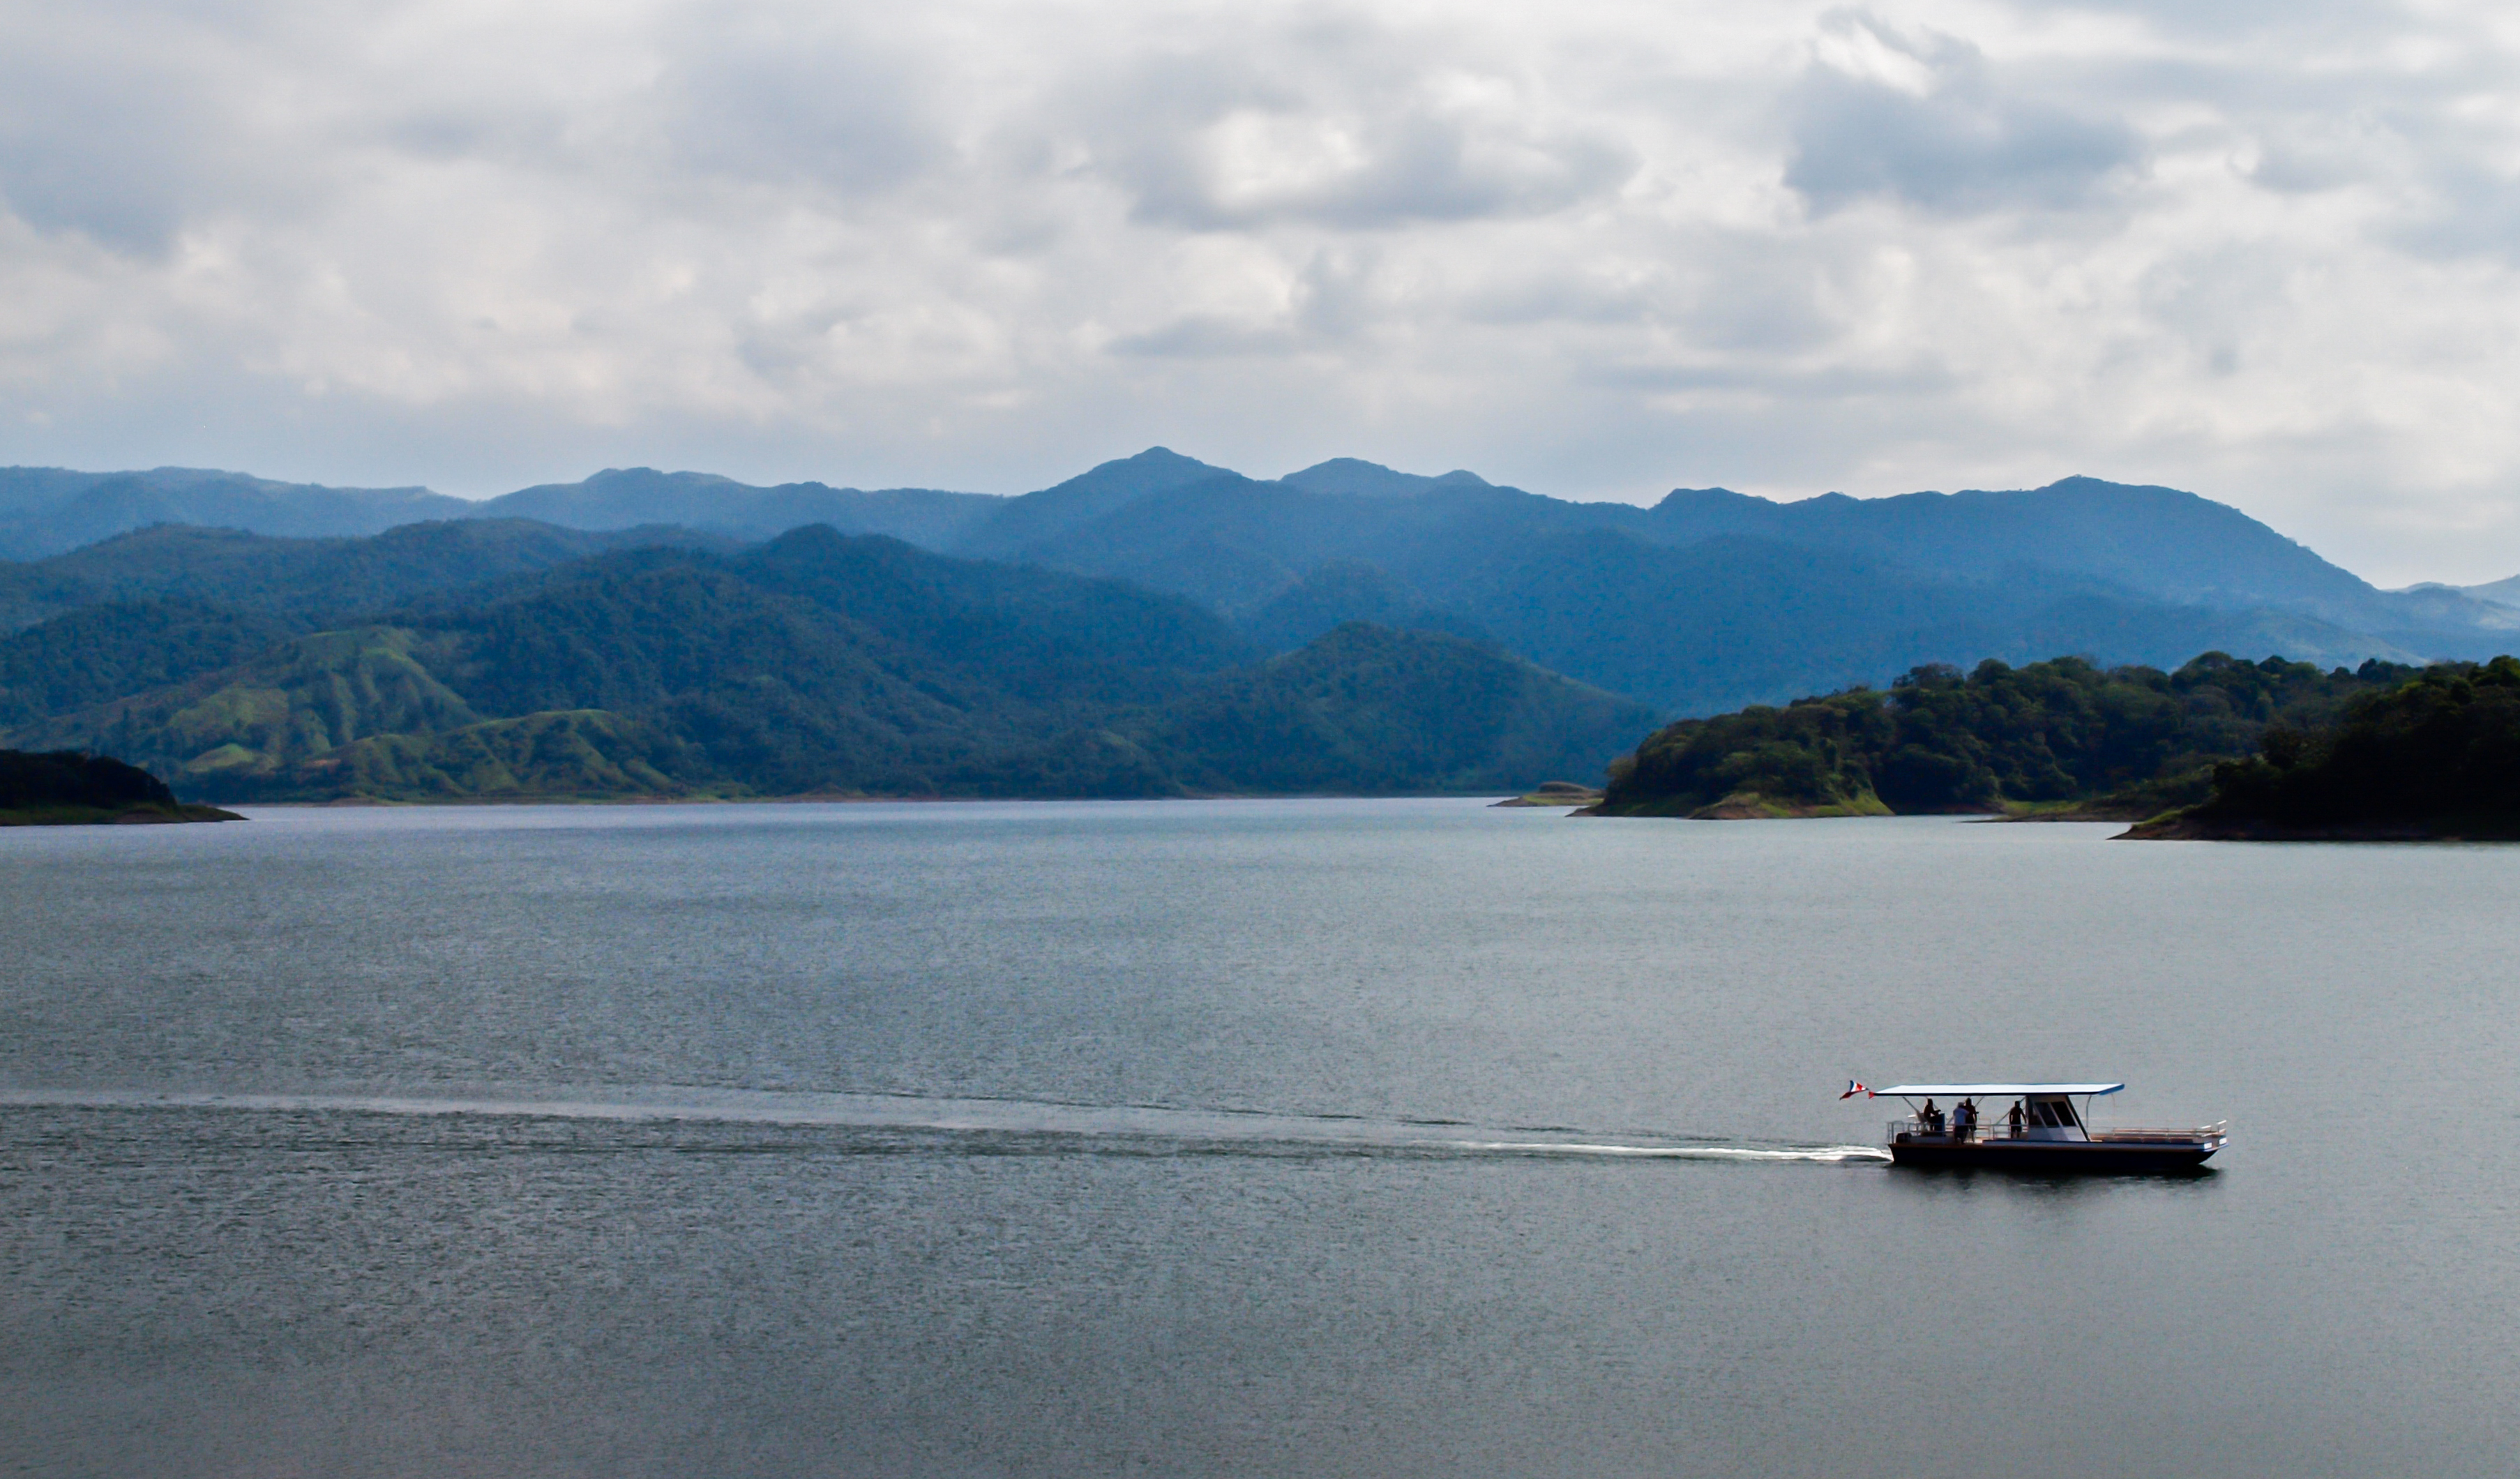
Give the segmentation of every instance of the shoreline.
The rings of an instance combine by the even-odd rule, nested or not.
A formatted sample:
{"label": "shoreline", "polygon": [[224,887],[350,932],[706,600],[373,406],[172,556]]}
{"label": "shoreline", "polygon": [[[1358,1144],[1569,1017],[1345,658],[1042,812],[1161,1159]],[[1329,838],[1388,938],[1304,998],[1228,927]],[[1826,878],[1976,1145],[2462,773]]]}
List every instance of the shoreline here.
{"label": "shoreline", "polygon": [[2520,829],[2466,826],[2450,820],[2438,823],[2371,823],[2336,824],[2308,828],[2289,827],[2253,819],[2210,819],[2176,814],[2139,823],[2110,840],[2171,840],[2280,842],[2452,842],[2472,843],[2520,841]]}
{"label": "shoreline", "polygon": [[74,826],[180,825],[243,821],[249,819],[219,807],[195,803],[178,803],[170,805],[143,805],[118,809],[110,808],[66,806],[0,810],[0,828]]}
{"label": "shoreline", "polygon": [[1512,803],[1489,801],[1494,790],[1470,791],[1360,793],[1356,792],[1230,793],[1154,796],[1026,796],[800,794],[766,796],[639,796],[529,795],[487,797],[450,797],[411,800],[354,797],[326,800],[237,800],[226,804],[263,810],[410,809],[513,806],[646,806],[976,804],[1005,803],[1110,803],[1325,800],[1454,800],[1500,805]]}

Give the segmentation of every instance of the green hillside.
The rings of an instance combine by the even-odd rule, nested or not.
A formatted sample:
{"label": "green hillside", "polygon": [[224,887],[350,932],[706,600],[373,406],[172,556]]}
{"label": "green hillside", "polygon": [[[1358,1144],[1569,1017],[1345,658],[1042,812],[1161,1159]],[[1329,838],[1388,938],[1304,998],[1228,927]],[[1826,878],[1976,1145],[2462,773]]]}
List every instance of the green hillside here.
{"label": "green hillside", "polygon": [[180,599],[111,603],[82,607],[0,641],[0,730],[29,724],[43,717],[187,681],[196,676],[246,661],[292,634],[292,624],[281,618]]}
{"label": "green hillside", "polygon": [[[650,548],[599,556],[507,582],[480,605],[440,595],[383,620],[276,640],[246,659],[98,700],[111,679],[24,686],[22,705],[44,709],[11,733],[19,742],[112,753],[159,769],[189,795],[220,800],[799,795],[1088,796],[1520,789],[1559,775],[1593,775],[1653,722],[1643,707],[1577,685],[1490,647],[1449,636],[1350,625],[1266,663],[1225,621],[1194,604],[1109,580],[934,556],[883,537],[848,537],[816,526],[734,555]],[[51,672],[71,617],[0,644],[0,671]],[[190,650],[253,640],[243,620],[183,608],[204,633]],[[101,630],[132,637],[179,616],[118,607],[88,617]],[[124,664],[143,678],[198,664]],[[47,694],[90,700],[45,708]]]}
{"label": "green hillside", "polygon": [[1215,679],[1170,708],[1148,729],[1149,744],[1193,788],[1238,791],[1328,792],[1482,791],[1530,787],[1530,777],[1600,773],[1588,756],[1615,752],[1655,717],[1641,704],[1583,686],[1485,645],[1443,634],[1400,631],[1349,622],[1288,656]]}
{"label": "green hillside", "polygon": [[713,792],[714,773],[693,745],[650,725],[600,710],[571,710],[480,722],[434,734],[392,733],[370,736],[299,760],[287,771],[280,789],[300,795],[354,795],[407,800],[521,799],[562,796],[612,798],[687,796]]}
{"label": "green hillside", "polygon": [[244,663],[182,684],[110,701],[22,727],[12,736],[19,742],[114,755],[174,779],[189,793],[212,799],[245,798],[277,786],[293,791],[293,768],[362,739],[392,734],[424,734],[469,726],[480,718],[430,670],[450,666],[455,648],[446,639],[399,628],[366,627],[292,639]]}
{"label": "green hillside", "polygon": [[2399,684],[2414,670],[2370,661],[2353,672],[2272,658],[2252,664],[2210,652],[2170,673],[2143,667],[2101,669],[2080,658],[2059,658],[2016,668],[1990,659],[1965,676],[1951,668],[1916,668],[1886,692],[1861,689],[1666,726],[1615,765],[1598,814],[1721,817],[1955,813],[2079,807],[2084,814],[2139,818],[2204,797],[2215,763],[2248,753],[2267,733],[2331,723],[2355,699]]}
{"label": "green hillside", "polygon": [[[896,536],[928,551],[1121,580],[1200,603],[1267,651],[1287,651],[1348,620],[1487,638],[1545,668],[1671,712],[1705,715],[1886,679],[1921,664],[2028,663],[2064,651],[2108,664],[2174,664],[2200,650],[2287,655],[2326,667],[2484,657],[2512,646],[2520,615],[2488,588],[2380,591],[2235,509],[2182,490],[2071,476],[2038,488],[1778,502],[1714,488],[1676,488],[1653,507],[1552,499],[1458,471],[1427,477],[1340,458],[1275,479],[1254,478],[1157,447],[1018,497],[798,483],[763,489],[706,473],[623,468],[473,504],[410,489],[325,489],[173,469],[125,475],[0,469],[0,555],[55,551],[118,530],[134,531],[56,558],[0,566],[0,632],[102,602],[178,599],[275,615],[310,632],[401,611],[473,609],[531,587],[537,572],[624,544],[710,540],[716,552],[809,523]],[[173,519],[297,535],[365,533],[405,517],[443,519],[361,539],[287,539],[142,525]]]}

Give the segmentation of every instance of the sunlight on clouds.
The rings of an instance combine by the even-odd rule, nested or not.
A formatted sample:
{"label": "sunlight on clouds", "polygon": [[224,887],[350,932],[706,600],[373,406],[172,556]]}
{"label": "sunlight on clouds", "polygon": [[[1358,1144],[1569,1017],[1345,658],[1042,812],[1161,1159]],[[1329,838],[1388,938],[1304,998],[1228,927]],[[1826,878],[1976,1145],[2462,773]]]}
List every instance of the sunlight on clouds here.
{"label": "sunlight on clouds", "polygon": [[1332,193],[1365,174],[1372,157],[1352,129],[1339,120],[1267,114],[1245,108],[1230,113],[1203,129],[1192,148],[1201,157],[1208,195],[1225,215],[1259,216]]}
{"label": "sunlight on clouds", "polygon": [[1937,90],[1935,70],[1911,47],[1886,39],[1874,19],[1858,13],[1843,12],[1824,19],[1810,46],[1815,60],[1823,67],[1861,81],[1921,99]]}

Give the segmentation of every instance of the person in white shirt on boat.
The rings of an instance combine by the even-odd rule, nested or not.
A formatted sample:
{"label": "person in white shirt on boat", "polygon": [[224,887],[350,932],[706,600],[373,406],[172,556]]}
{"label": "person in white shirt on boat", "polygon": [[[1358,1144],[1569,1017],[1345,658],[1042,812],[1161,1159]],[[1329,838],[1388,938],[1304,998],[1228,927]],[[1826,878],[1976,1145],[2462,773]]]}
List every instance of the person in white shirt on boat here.
{"label": "person in white shirt on boat", "polygon": [[1965,1098],[1955,1108],[1953,1120],[1955,1139],[1967,1140],[1974,1128],[1977,1116],[1973,1099]]}

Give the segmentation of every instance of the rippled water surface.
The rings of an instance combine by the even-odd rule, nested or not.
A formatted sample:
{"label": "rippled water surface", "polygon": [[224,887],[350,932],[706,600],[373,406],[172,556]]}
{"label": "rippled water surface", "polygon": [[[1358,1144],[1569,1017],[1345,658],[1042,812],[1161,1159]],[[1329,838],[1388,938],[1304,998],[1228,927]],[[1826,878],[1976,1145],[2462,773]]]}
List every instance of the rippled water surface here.
{"label": "rippled water surface", "polygon": [[[81,1474],[1025,1475],[2511,1474],[2520,1383],[2520,848],[2111,843],[2107,828],[1893,821],[1710,824],[1587,821],[1455,802],[263,810],[243,826],[0,831],[0,1472]],[[2235,1142],[2207,1178],[2079,1182],[1909,1174],[1876,1156],[1887,1106],[1834,1098],[1846,1078],[2124,1078],[2118,1120],[2231,1123]]]}

